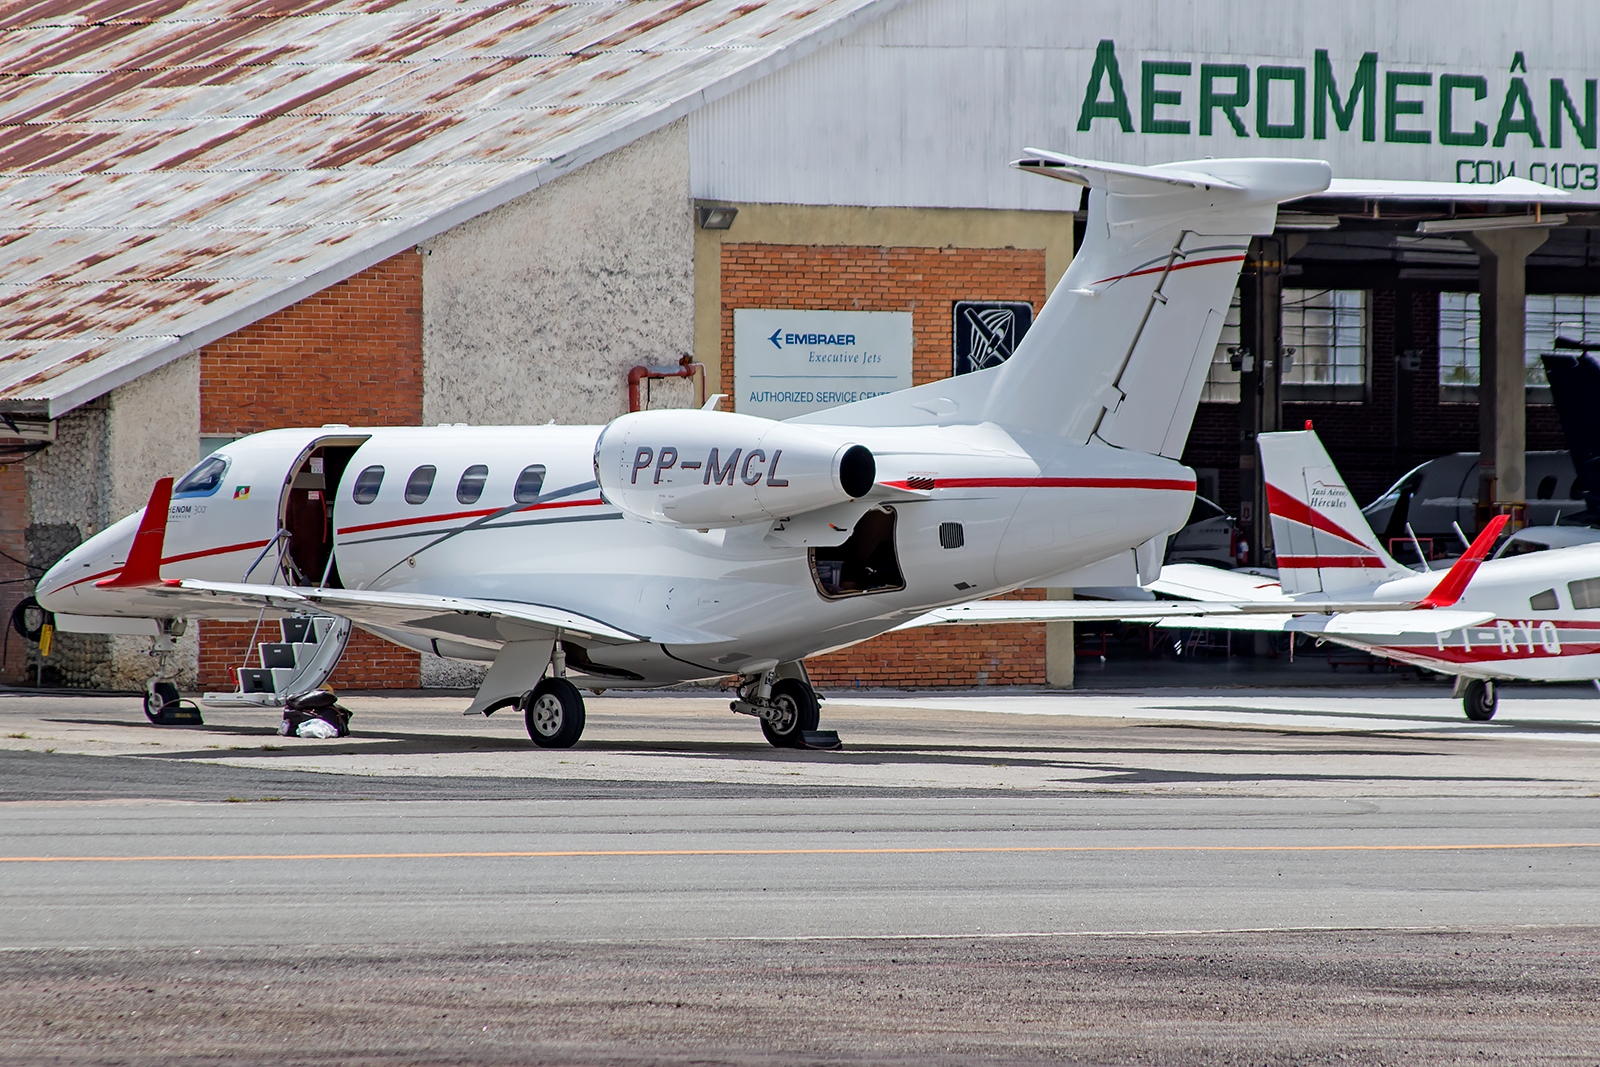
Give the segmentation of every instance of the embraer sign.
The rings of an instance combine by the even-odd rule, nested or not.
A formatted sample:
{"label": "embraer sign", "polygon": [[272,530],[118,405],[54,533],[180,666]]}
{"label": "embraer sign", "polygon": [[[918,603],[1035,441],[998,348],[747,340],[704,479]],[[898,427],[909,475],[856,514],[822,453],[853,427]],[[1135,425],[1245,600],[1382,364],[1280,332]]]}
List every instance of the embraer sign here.
{"label": "embraer sign", "polygon": [[747,414],[782,419],[907,388],[912,384],[912,315],[908,312],[861,312],[751,309],[734,310],[735,371],[734,392],[736,411]]}
{"label": "embraer sign", "polygon": [[1384,62],[1376,49],[1343,61],[1316,47],[1305,62],[1241,62],[1218,56],[1180,57],[1119,48],[1114,39],[1104,39],[1095,47],[1077,110],[1076,130],[1081,134],[1129,134],[1196,138],[1209,154],[1280,153],[1271,142],[1300,141],[1293,151],[1307,155],[1330,155],[1324,142],[1426,147],[1431,178],[1470,183],[1493,182],[1512,175],[1562,189],[1595,191],[1600,185],[1594,153],[1600,138],[1597,78],[1532,68],[1523,50],[1511,52],[1498,72],[1404,61]]}

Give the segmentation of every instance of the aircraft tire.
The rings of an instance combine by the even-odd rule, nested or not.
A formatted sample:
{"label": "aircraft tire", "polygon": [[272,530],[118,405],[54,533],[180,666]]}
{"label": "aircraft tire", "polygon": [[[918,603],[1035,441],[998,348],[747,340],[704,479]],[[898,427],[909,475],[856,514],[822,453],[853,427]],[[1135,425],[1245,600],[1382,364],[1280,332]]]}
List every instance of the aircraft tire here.
{"label": "aircraft tire", "polygon": [[159,724],[163,722],[161,712],[167,706],[175,704],[180,700],[180,693],[176,686],[169,682],[156,682],[152,688],[145,692],[143,710],[150,723]]}
{"label": "aircraft tire", "polygon": [[571,682],[560,678],[546,678],[522,698],[521,705],[529,735],[535,745],[544,748],[570,748],[578,742],[585,725],[585,706],[581,694]]}
{"label": "aircraft tire", "polygon": [[803,732],[817,729],[820,716],[820,704],[812,688],[805,682],[795,678],[784,678],[773,684],[770,699],[786,714],[778,722],[761,719],[761,729],[768,742],[776,747],[800,747]]}
{"label": "aircraft tire", "polygon": [[1463,706],[1466,717],[1470,720],[1481,722],[1492,720],[1496,712],[1498,700],[1495,684],[1493,680],[1474,679],[1466,685],[1463,697]]}

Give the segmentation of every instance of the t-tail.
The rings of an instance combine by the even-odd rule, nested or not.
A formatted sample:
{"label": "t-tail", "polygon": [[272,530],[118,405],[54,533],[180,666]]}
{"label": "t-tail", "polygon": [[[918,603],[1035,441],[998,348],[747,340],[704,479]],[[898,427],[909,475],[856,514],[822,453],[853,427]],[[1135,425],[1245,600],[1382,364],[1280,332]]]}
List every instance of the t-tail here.
{"label": "t-tail", "polygon": [[1082,246],[1014,354],[1000,366],[803,417],[801,421],[874,425],[992,422],[1017,432],[1064,438],[1079,445],[1095,441],[1177,459],[1181,455],[1251,237],[1272,232],[1279,203],[1325,190],[1330,180],[1329,164],[1313,159],[1210,159],[1146,167],[1094,162],[1029,148],[1017,168],[1089,188],[1087,228]]}
{"label": "t-tail", "polygon": [[1339,593],[1368,588],[1414,572],[1394,561],[1381,545],[1313,430],[1261,434],[1258,441],[1281,587],[1285,594]]}

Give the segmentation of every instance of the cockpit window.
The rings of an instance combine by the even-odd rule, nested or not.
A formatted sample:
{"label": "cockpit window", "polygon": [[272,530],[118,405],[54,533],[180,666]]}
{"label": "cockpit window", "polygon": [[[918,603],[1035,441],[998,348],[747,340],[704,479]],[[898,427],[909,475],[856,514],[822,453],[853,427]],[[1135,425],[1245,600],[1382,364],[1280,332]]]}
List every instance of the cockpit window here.
{"label": "cockpit window", "polygon": [[373,465],[362,470],[355,481],[352,493],[352,500],[358,504],[370,504],[376,499],[385,473],[385,468],[380,465]]}
{"label": "cockpit window", "polygon": [[1506,558],[1549,550],[1549,545],[1545,543],[1523,538],[1513,537],[1502,548],[1496,558]]}
{"label": "cockpit window", "polygon": [[430,495],[437,469],[434,465],[423,465],[416,468],[411,474],[407,482],[404,495],[407,503],[415,505],[424,503]]}
{"label": "cockpit window", "polygon": [[1554,611],[1559,610],[1559,603],[1556,591],[1552,588],[1538,593],[1530,597],[1530,608],[1534,611]]}
{"label": "cockpit window", "polygon": [[488,466],[481,464],[477,464],[468,467],[461,476],[456,492],[457,501],[463,504],[474,504],[479,500],[483,492],[488,473]]}
{"label": "cockpit window", "polygon": [[519,475],[514,488],[514,500],[518,503],[533,503],[538,499],[547,470],[543,465],[536,464],[525,467]]}
{"label": "cockpit window", "polygon": [[173,495],[191,497],[208,496],[214,494],[221,485],[229,465],[229,460],[225,456],[213,455],[203,460],[180,480],[173,489]]}

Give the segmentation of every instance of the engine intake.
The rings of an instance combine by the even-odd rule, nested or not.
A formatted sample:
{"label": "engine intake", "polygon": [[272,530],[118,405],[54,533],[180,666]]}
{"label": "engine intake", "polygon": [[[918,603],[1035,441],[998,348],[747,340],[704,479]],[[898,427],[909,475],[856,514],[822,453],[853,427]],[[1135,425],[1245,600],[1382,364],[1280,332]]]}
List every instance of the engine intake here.
{"label": "engine intake", "polygon": [[595,475],[605,499],[634,518],[692,528],[724,527],[766,522],[866,496],[876,482],[876,462],[870,450],[826,428],[796,425],[745,415],[704,411],[668,410],[628,414],[610,422],[596,443]]}

